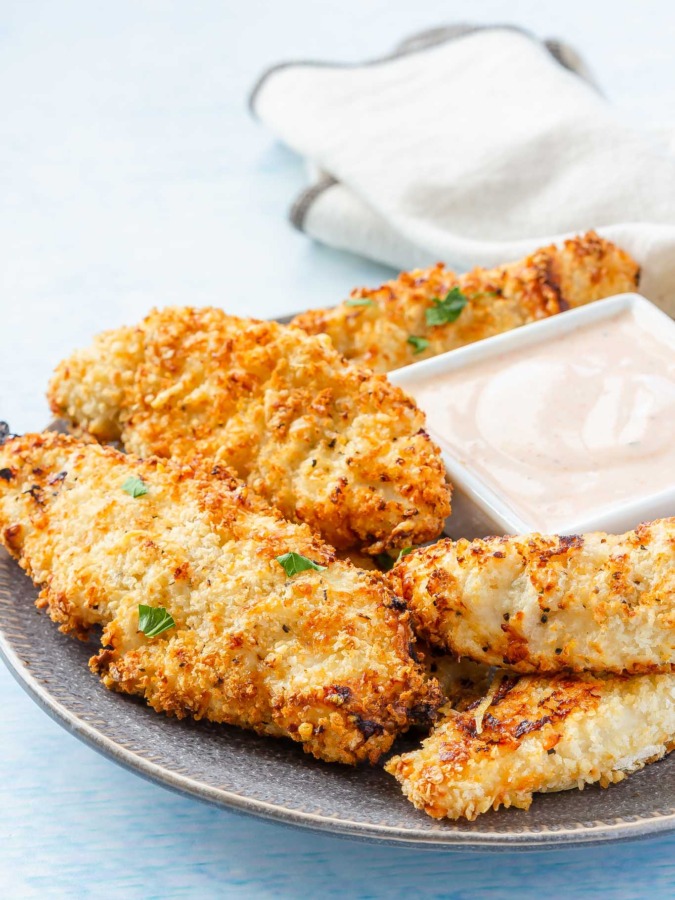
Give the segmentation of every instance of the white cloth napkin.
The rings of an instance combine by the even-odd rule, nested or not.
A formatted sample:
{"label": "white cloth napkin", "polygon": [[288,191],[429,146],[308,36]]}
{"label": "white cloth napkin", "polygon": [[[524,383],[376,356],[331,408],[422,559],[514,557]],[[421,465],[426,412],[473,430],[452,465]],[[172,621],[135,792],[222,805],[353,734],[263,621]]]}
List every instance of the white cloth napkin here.
{"label": "white cloth napkin", "polygon": [[255,115],[308,162],[311,184],[294,203],[290,220],[315,239],[403,269],[442,261],[457,269],[493,265],[517,259],[537,247],[592,228],[630,251],[642,266],[641,291],[675,315],[675,156],[672,133],[638,130],[622,120],[594,86],[581,60],[571,49],[556,42],[543,43],[518,29],[502,26],[491,28],[447,28],[414,37],[389,58],[362,65],[282,64],[263,75],[250,101]]}

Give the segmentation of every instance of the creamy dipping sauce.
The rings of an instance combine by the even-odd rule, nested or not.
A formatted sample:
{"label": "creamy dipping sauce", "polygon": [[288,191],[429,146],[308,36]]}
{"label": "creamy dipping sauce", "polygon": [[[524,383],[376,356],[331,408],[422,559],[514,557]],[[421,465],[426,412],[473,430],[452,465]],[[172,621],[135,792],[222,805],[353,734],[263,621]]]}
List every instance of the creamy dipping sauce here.
{"label": "creamy dipping sauce", "polygon": [[552,339],[495,356],[431,377],[417,379],[406,387],[427,415],[429,429],[452,456],[502,498],[520,518],[541,530],[559,531],[576,520],[585,519],[612,506],[658,493],[675,484],[675,358],[674,349],[642,326],[631,309]]}

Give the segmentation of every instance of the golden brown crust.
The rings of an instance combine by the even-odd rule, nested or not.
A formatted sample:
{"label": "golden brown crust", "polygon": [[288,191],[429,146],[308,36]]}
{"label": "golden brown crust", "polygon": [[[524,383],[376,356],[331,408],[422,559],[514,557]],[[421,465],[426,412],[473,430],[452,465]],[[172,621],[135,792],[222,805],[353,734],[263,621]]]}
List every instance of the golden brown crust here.
{"label": "golden brown crust", "polygon": [[[350,299],[331,309],[311,310],[296,317],[292,323],[312,334],[326,333],[344,357],[382,372],[386,372],[586,303],[637,288],[640,268],[626,252],[592,232],[564,242],[562,249],[553,245],[539,249],[525,259],[490,270],[478,269],[458,276],[440,263],[428,269],[402,273],[398,278],[375,289],[355,289]],[[452,287],[458,287],[469,300],[455,323],[430,327],[426,322],[426,313],[435,298],[443,298]],[[408,340],[411,335],[429,340],[429,347],[418,353]],[[349,305],[358,299],[369,300],[369,305]]]}
{"label": "golden brown crust", "polygon": [[373,554],[422,542],[437,537],[450,510],[450,491],[439,452],[424,430],[425,417],[410,398],[383,378],[344,362],[325,337],[310,337],[300,330],[272,323],[231,317],[216,309],[178,308],[152,312],[136,329],[125,328],[99,335],[90,349],[76,353],[58,367],[48,392],[53,411],[104,440],[121,440],[127,449],[141,456],[156,455],[187,461],[198,456],[226,465],[290,519],[304,522],[340,549],[359,548]]}
{"label": "golden brown crust", "polygon": [[403,791],[415,806],[435,818],[470,818],[501,806],[528,809],[534,793],[567,790],[598,782],[605,788],[671,751],[675,737],[675,675],[597,678],[589,675],[582,677],[558,675],[551,678],[501,676],[489,704],[483,709],[479,701],[460,712],[450,710],[419,749],[391,759],[385,769],[401,783]]}
{"label": "golden brown crust", "polygon": [[392,588],[408,603],[422,638],[457,655],[520,672],[593,671],[637,674],[675,670],[675,518],[654,521],[620,536],[597,533],[580,536],[554,536],[530,535],[440,542],[404,557],[388,575]]}
{"label": "golden brown crust", "polygon": [[[10,473],[0,480],[0,539],[41,589],[40,602],[64,631],[82,635],[97,624],[104,628],[101,650],[90,663],[109,688],[145,697],[157,711],[239,725],[265,734],[290,736],[318,758],[349,763],[377,759],[408,724],[431,714],[440,700],[437,684],[428,681],[411,655],[414,639],[407,616],[379,574],[364,572],[337,558],[333,549],[311,534],[307,526],[289,523],[226,470],[179,465],[155,458],[141,461],[108,448],[52,433],[11,439],[0,448],[0,468]],[[138,631],[138,604],[167,608],[176,626],[152,639]],[[292,550],[327,568],[287,577],[276,557]],[[148,493],[133,499],[121,487],[129,475],[142,478]]]}

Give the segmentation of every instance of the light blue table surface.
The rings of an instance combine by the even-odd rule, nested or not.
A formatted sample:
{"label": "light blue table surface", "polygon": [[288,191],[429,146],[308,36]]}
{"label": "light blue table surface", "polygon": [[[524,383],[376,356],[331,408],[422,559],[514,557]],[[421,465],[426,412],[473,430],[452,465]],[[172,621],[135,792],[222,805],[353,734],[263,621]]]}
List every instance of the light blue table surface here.
{"label": "light blue table surface", "polygon": [[[356,284],[377,282],[388,270],[312,244],[286,224],[286,209],[304,180],[303,164],[271,139],[246,113],[246,92],[265,65],[284,59],[356,60],[383,53],[408,33],[448,21],[517,22],[540,34],[564,37],[583,51],[608,95],[630,119],[648,126],[669,125],[675,99],[675,19],[670,2],[455,2],[395,0],[197,0],[193,2],[51,2],[2,0],[0,10],[0,414],[17,431],[40,428],[49,419],[42,392],[54,363],[102,328],[135,321],[155,303],[219,304],[231,311],[268,316],[337,300]],[[669,898],[675,896],[675,837],[630,844],[504,855],[413,852],[340,840],[239,817],[172,794],[114,766],[61,730],[23,694],[0,666],[0,897],[400,897],[503,898],[566,897]]]}

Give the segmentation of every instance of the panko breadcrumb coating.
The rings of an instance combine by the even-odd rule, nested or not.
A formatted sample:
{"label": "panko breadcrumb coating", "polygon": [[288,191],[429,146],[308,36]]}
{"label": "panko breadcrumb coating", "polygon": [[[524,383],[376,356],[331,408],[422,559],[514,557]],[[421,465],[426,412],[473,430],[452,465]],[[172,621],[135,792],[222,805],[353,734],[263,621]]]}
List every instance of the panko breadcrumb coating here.
{"label": "panko breadcrumb coating", "polygon": [[99,335],[92,345],[59,365],[49,388],[52,411],[103,441],[121,440],[126,449],[142,457],[154,455],[188,461],[197,457],[227,466],[291,520],[305,522],[338,549],[358,548],[372,554],[437,538],[450,511],[450,493],[439,451],[424,430],[425,418],[412,399],[381,376],[345,363],[325,336],[308,336],[302,330],[273,323],[232,317],[217,309],[172,308],[153,312],[137,327],[122,328]]}
{"label": "panko breadcrumb coating", "polygon": [[[383,373],[592,301],[636,289],[639,277],[639,266],[626,252],[592,232],[564,242],[562,249],[553,245],[539,249],[525,259],[490,270],[479,269],[460,275],[448,270],[440,263],[428,269],[402,273],[398,278],[375,289],[356,289],[350,298],[334,308],[311,310],[296,317],[292,322],[311,334],[326,333],[344,357]],[[452,288],[459,288],[468,301],[455,322],[430,326],[425,318],[435,299],[443,299]],[[429,343],[422,349],[417,337]]]}
{"label": "panko breadcrumb coating", "polygon": [[470,703],[482,697],[488,692],[495,669],[465,658],[461,659],[429,645],[419,640],[416,645],[416,654],[422,661],[427,677],[438,682],[443,696],[443,703],[455,709],[463,709]]}
{"label": "panko breadcrumb coating", "polygon": [[601,533],[561,537],[536,534],[456,541],[444,540],[403,557],[388,575],[393,590],[406,601],[413,613],[415,626],[423,639],[454,654],[523,673],[542,673],[569,670],[640,674],[673,671],[675,664],[675,517],[655,521],[619,536]]}
{"label": "panko breadcrumb coating", "polygon": [[[305,526],[289,523],[225,470],[180,465],[155,458],[141,461],[110,448],[52,433],[9,439],[0,449],[0,539],[41,589],[38,602],[65,631],[81,635],[97,624],[103,627],[102,648],[90,663],[109,689],[143,696],[156,711],[239,725],[262,734],[291,737],[317,758],[344,763],[375,761],[412,722],[429,721],[440,700],[438,687],[413,659],[414,641],[407,614],[379,574],[364,572],[341,560]],[[168,610],[176,625],[153,638],[139,631],[139,603]],[[288,575],[276,557],[297,552],[324,568]]]}
{"label": "panko breadcrumb coating", "polygon": [[489,705],[482,706],[479,700],[463,711],[448,711],[419,749],[390,759],[385,768],[399,781],[406,796],[415,806],[435,818],[474,819],[480,814],[501,806],[528,809],[534,793],[567,790],[598,782],[604,787],[623,780],[627,775],[664,756],[675,746],[675,675],[582,677],[558,675],[550,678],[501,674],[497,678]]}

